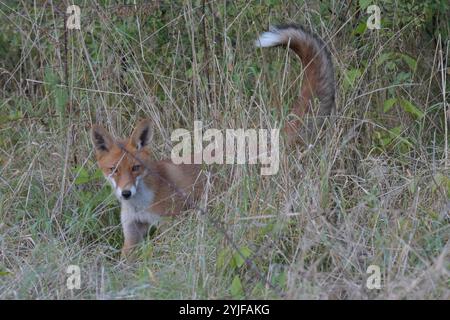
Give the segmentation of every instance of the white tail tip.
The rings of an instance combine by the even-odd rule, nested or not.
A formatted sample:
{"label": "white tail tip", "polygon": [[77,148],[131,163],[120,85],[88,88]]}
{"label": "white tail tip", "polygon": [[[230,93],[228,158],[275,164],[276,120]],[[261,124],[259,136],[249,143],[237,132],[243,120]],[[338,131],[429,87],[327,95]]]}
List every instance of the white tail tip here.
{"label": "white tail tip", "polygon": [[258,47],[269,47],[276,46],[280,44],[281,44],[281,35],[277,32],[274,29],[273,31],[265,32],[261,34],[259,38],[255,41],[255,46]]}

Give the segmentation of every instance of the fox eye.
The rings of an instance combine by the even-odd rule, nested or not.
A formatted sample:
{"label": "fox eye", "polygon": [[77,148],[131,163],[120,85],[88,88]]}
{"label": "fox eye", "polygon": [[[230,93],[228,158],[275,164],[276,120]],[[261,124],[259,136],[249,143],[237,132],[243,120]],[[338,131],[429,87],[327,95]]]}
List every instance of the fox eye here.
{"label": "fox eye", "polygon": [[140,165],[134,165],[132,168],[132,172],[136,172],[140,170]]}
{"label": "fox eye", "polygon": [[110,167],[109,170],[111,174],[115,173],[116,171],[116,167]]}

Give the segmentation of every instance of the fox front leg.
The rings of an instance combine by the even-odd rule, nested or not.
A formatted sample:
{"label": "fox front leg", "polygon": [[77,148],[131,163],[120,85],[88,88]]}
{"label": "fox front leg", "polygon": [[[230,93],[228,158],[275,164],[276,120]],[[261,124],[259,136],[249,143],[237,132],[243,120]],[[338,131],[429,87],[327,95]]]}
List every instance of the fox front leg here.
{"label": "fox front leg", "polygon": [[128,258],[133,249],[142,241],[148,229],[148,224],[133,221],[123,223],[124,243],[123,247],[121,252],[122,258]]}

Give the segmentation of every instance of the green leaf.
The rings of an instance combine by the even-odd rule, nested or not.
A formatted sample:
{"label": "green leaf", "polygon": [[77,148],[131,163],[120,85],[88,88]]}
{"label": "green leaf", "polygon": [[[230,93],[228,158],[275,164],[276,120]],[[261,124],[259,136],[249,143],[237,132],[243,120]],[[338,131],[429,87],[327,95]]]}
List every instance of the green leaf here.
{"label": "green leaf", "polygon": [[419,119],[423,117],[424,115],[423,111],[422,111],[417,107],[409,101],[405,99],[402,99],[400,102],[401,107],[408,113],[410,114],[417,119]]}
{"label": "green leaf", "polygon": [[[239,249],[239,252],[235,252],[235,253],[233,256],[233,265],[238,268],[240,268],[245,262],[245,260],[246,259],[251,256],[252,252],[248,247],[244,246]],[[245,259],[244,258],[242,257],[245,257]]]}
{"label": "green leaf", "polygon": [[393,143],[395,142],[399,147],[408,148],[412,148],[413,146],[411,142],[406,138],[402,137],[402,133],[405,129],[401,126],[398,126],[388,130],[380,132],[378,131],[375,132],[375,138],[376,140],[382,148],[385,148],[389,146]]}
{"label": "green leaf", "polygon": [[403,129],[402,130],[402,126],[399,126],[395,127],[389,130],[389,132],[393,138],[397,138],[400,134]]}
{"label": "green leaf", "polygon": [[406,82],[410,82],[408,80],[412,79],[411,78],[411,73],[407,72],[401,72],[397,73],[394,80],[394,84],[402,84]]}
{"label": "green leaf", "polygon": [[412,143],[407,139],[402,137],[401,134],[403,132],[404,128],[402,126],[398,126],[394,128],[393,128],[388,131],[391,138],[391,142],[395,140],[397,140],[409,147],[413,147]]}
{"label": "green leaf", "polygon": [[416,60],[408,55],[404,54],[400,54],[400,56],[408,65],[413,72],[415,72],[417,67],[417,60]]}
{"label": "green leaf", "polygon": [[233,298],[238,299],[238,298],[242,298],[244,295],[243,287],[240,279],[238,275],[236,275],[233,279],[230,289],[231,294]]}
{"label": "green leaf", "polygon": [[229,249],[227,248],[220,251],[217,258],[216,264],[219,269],[225,268],[230,262],[231,258],[231,254]]}
{"label": "green leaf", "polygon": [[103,178],[104,175],[103,174],[102,170],[99,168],[97,168],[94,173],[92,177],[94,179],[99,179]]}
{"label": "green leaf", "polygon": [[353,88],[355,84],[357,79],[361,76],[361,72],[360,70],[355,68],[345,72],[345,79],[344,84],[348,89],[348,87],[352,87]]}
{"label": "green leaf", "polygon": [[353,30],[352,34],[355,35],[359,35],[364,33],[367,29],[367,24],[366,22],[362,22],[360,23],[359,23],[357,27]]}
{"label": "green leaf", "polygon": [[395,98],[391,98],[389,99],[384,102],[384,106],[383,110],[386,114],[388,112],[397,101],[397,99]]}
{"label": "green leaf", "polygon": [[77,185],[79,185],[87,183],[90,181],[90,176],[88,170],[83,167],[74,167],[74,169],[76,177],[74,183]]}
{"label": "green leaf", "polygon": [[391,52],[386,52],[388,53],[384,53],[379,56],[376,62],[376,66],[378,67],[379,66],[387,61],[391,60],[393,56],[393,53]]}
{"label": "green leaf", "polygon": [[364,10],[374,1],[370,0],[359,0],[359,5],[362,11],[363,10]]}
{"label": "green leaf", "polygon": [[97,168],[93,173],[88,171],[85,167],[78,166],[74,166],[72,169],[73,175],[76,176],[74,183],[77,185],[85,184],[86,183],[103,178],[103,173],[101,169]]}

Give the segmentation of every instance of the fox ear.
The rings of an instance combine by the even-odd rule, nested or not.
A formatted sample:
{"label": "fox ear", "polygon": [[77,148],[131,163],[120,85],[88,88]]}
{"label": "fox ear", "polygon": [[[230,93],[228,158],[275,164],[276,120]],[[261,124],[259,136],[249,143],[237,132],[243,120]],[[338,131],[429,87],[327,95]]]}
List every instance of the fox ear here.
{"label": "fox ear", "polygon": [[105,152],[109,151],[113,144],[113,139],[112,137],[102,126],[98,125],[93,125],[91,131],[91,138],[95,148],[97,152]]}
{"label": "fox ear", "polygon": [[131,136],[131,140],[138,150],[139,150],[144,147],[148,144],[153,135],[153,131],[151,125],[151,121],[147,119],[145,119],[140,121],[134,130]]}

